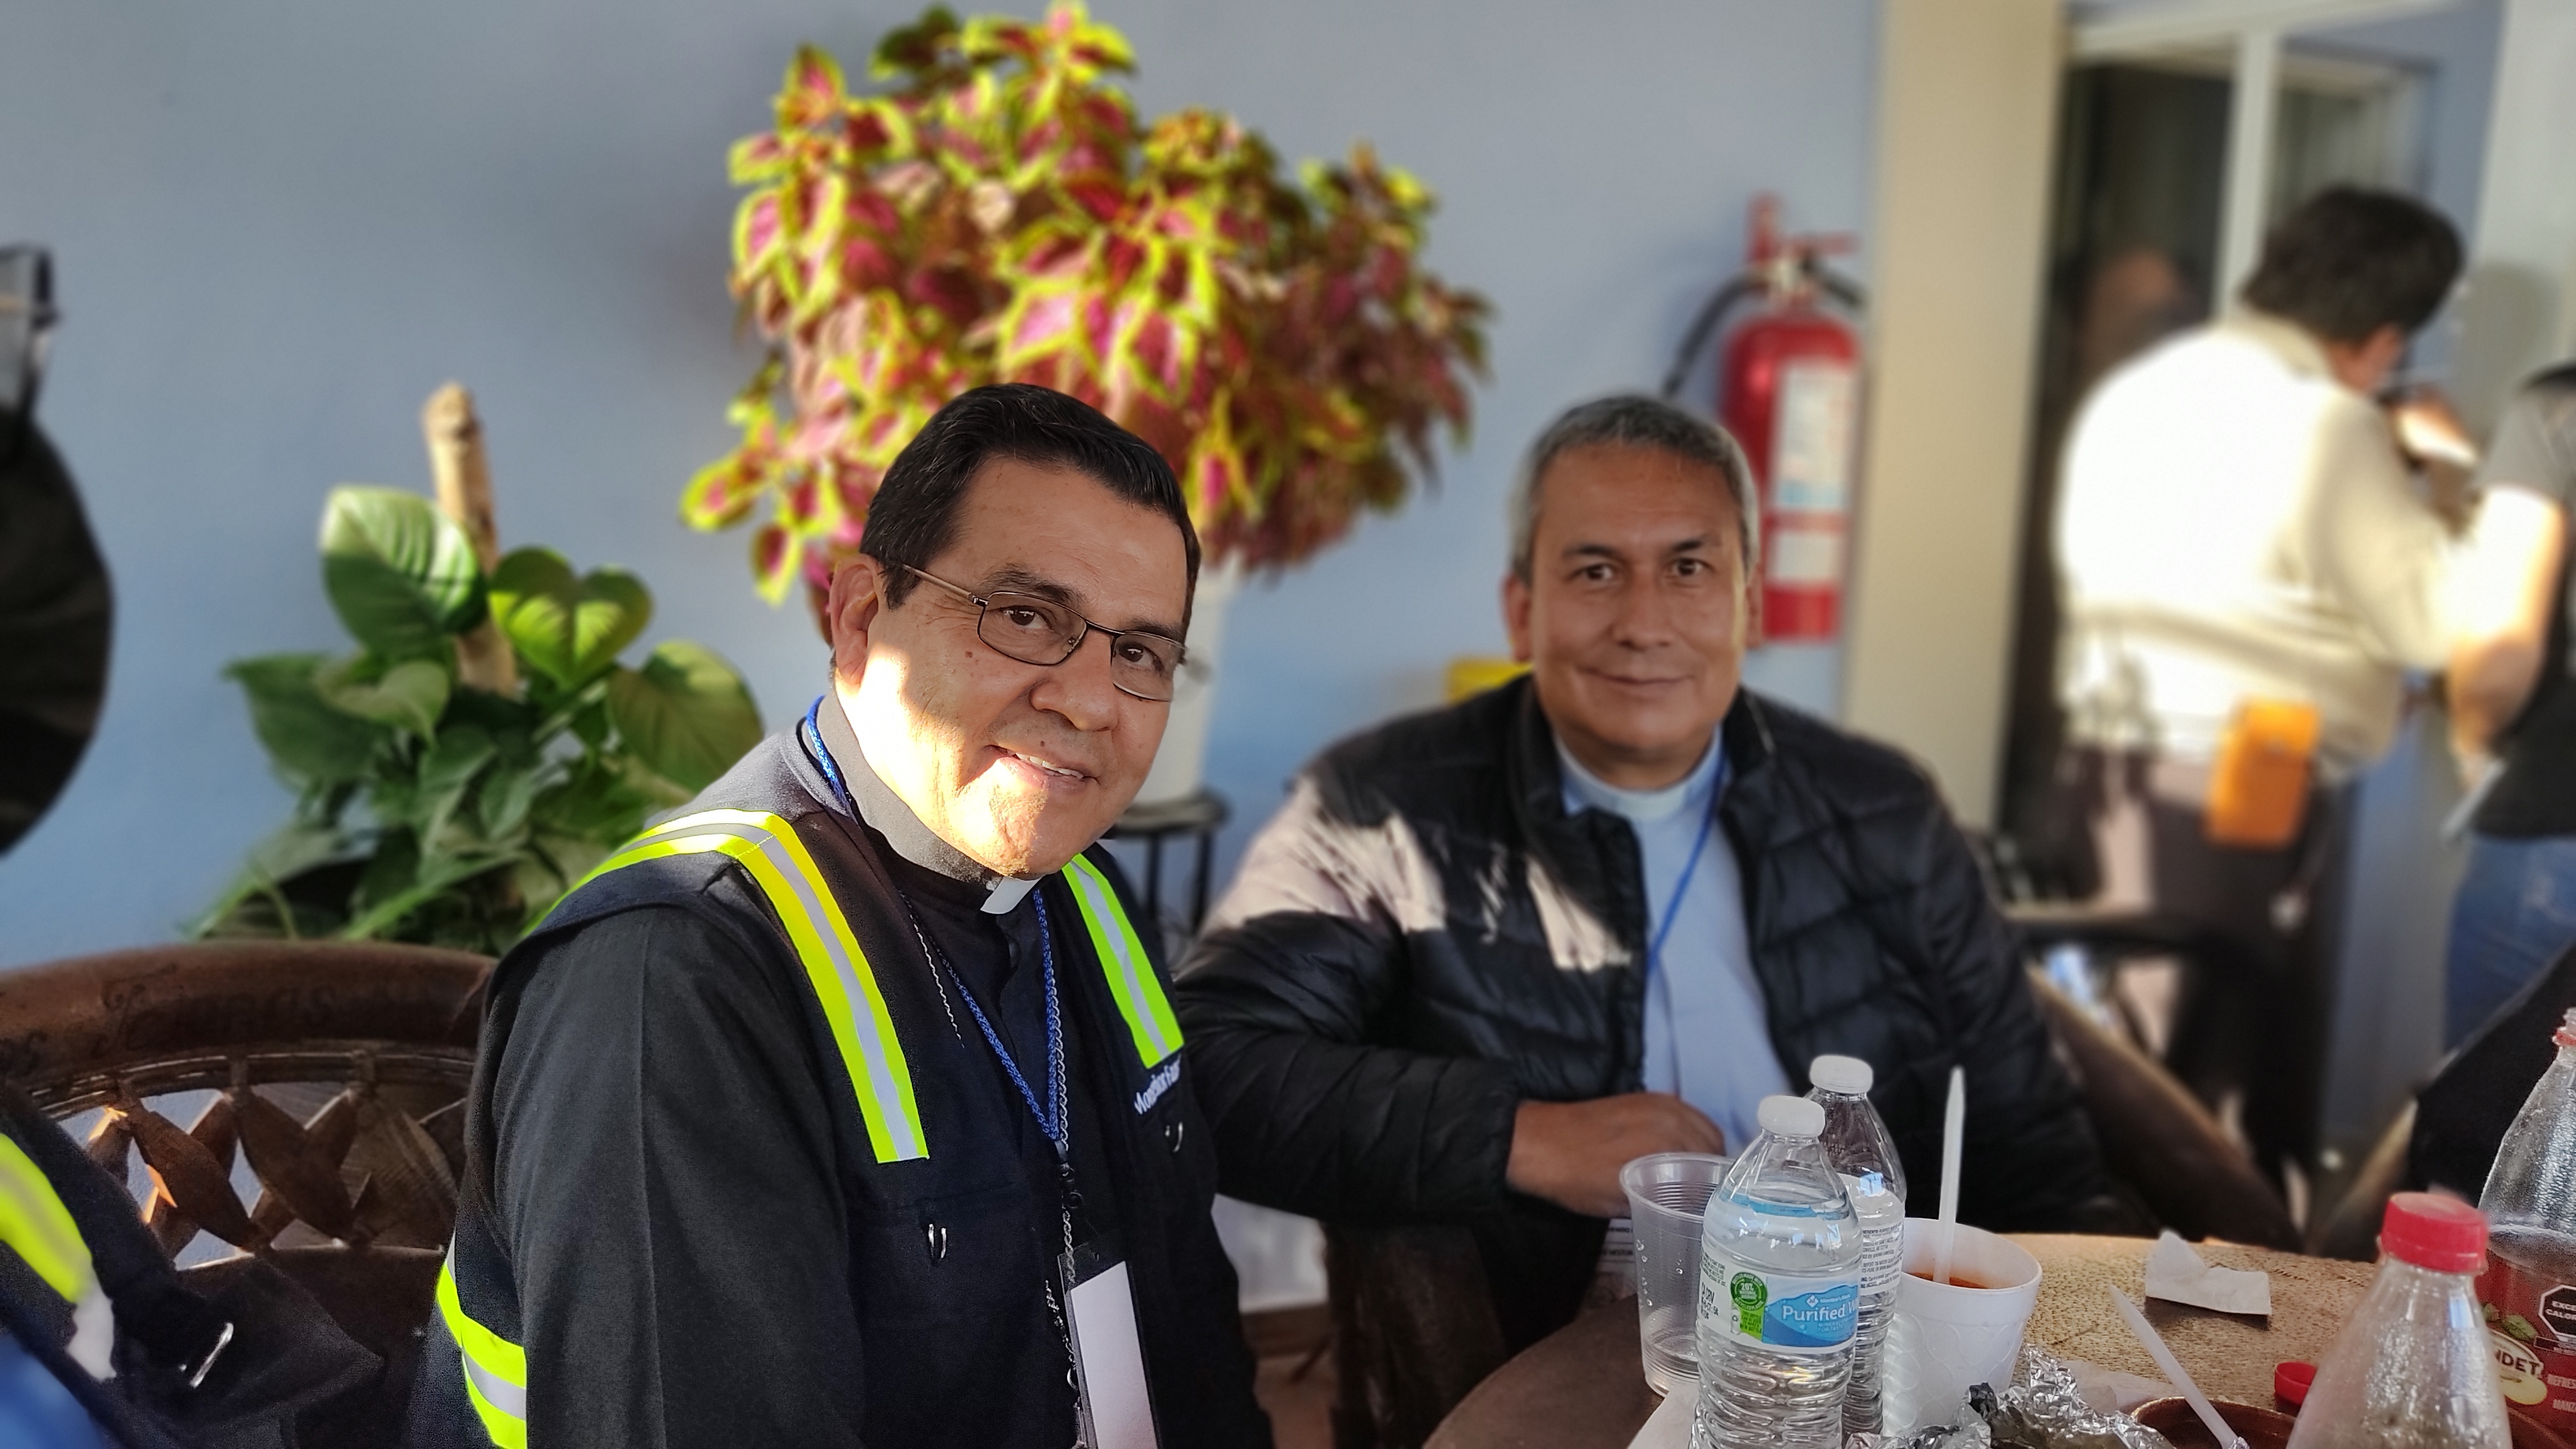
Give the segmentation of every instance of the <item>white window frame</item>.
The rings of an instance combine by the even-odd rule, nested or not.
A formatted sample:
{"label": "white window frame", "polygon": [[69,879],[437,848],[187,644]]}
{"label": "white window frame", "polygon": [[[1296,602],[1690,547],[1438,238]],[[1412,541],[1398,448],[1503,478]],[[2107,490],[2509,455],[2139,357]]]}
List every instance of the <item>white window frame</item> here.
{"label": "white window frame", "polygon": [[2070,60],[2076,63],[2174,58],[2219,52],[2231,58],[2226,68],[2232,82],[2227,171],[2222,203],[2215,295],[2230,296],[2254,267],[2265,227],[2279,92],[2285,65],[2284,39],[2298,31],[2332,28],[2456,8],[2460,0],[2175,0],[2171,3],[2079,6],[2070,40]]}

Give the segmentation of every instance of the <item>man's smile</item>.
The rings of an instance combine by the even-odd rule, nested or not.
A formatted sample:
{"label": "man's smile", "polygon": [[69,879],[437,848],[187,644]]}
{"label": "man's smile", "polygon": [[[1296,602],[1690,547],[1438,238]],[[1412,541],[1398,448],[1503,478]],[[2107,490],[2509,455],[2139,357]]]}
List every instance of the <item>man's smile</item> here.
{"label": "man's smile", "polygon": [[998,764],[1024,768],[1026,772],[1034,774],[1051,787],[1058,784],[1087,783],[1096,779],[1095,774],[1077,764],[1043,754],[1021,751],[995,746]]}
{"label": "man's smile", "polygon": [[1633,676],[1596,668],[1582,671],[1590,676],[1607,684],[1628,688],[1645,688],[1671,686],[1693,682],[1691,677],[1683,675],[1663,676]]}

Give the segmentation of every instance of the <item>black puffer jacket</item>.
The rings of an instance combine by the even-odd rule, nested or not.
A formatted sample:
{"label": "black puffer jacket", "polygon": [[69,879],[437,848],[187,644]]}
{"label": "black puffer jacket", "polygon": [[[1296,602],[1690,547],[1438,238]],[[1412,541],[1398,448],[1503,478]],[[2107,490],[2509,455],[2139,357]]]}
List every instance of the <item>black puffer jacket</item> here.
{"label": "black puffer jacket", "polygon": [[[1598,811],[1567,815],[1554,739],[1526,679],[1447,709],[1398,721],[1326,751],[1261,834],[1181,973],[1176,999],[1202,1104],[1216,1132],[1221,1191],[1333,1223],[1465,1222],[1473,1227],[1507,1338],[1516,1347],[1570,1317],[1597,1256],[1603,1224],[1508,1190],[1504,1171],[1519,1100],[1580,1101],[1641,1088],[1645,906],[1637,840],[1625,821]],[[1926,777],[1896,753],[1744,691],[1722,729],[1733,774],[1718,813],[1742,869],[1747,935],[1779,1062],[1800,1090],[1818,1053],[1866,1058],[1917,1203],[1934,1202],[1947,1073],[1964,1063],[1969,1087],[1961,1217],[1991,1229],[2071,1229],[2122,1217],[2075,1090],[2059,1065],[2009,937],[1964,839]]]}

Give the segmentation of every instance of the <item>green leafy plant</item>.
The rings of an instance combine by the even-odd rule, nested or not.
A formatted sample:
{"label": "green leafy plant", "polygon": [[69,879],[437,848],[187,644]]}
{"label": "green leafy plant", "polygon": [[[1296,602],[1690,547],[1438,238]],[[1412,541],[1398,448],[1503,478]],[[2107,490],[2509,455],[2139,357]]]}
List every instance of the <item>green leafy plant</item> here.
{"label": "green leafy plant", "polygon": [[[198,935],[332,936],[416,941],[497,953],[655,811],[684,803],[762,738],[759,716],[744,682],[713,652],[685,640],[659,643],[637,668],[617,662],[651,619],[651,595],[635,575],[609,567],[578,576],[562,556],[540,547],[510,552],[486,575],[466,534],[423,497],[389,488],[343,487],[330,494],[321,525],[322,578],[331,606],[360,648],[346,657],[297,652],[237,660],[224,671],[246,691],[256,733],[298,801],[291,822],[254,848],[243,872],[196,926]],[[459,683],[457,639],[489,618],[516,657],[518,682],[505,695]]]}
{"label": "green leafy plant", "polygon": [[808,46],[789,65],[772,130],[736,144],[730,171],[749,190],[736,216],[731,287],[770,351],[732,409],[741,443],[691,481],[682,516],[704,530],[740,524],[766,499],[770,514],[752,536],[753,571],[773,602],[854,550],[882,470],[938,406],[970,387],[997,381],[1034,381],[1085,399],[1157,446],[1181,474],[1210,560],[1270,568],[1295,562],[1344,535],[1361,510],[1399,507],[1442,425],[1462,439],[1471,413],[1462,373],[1483,373],[1487,304],[1418,265],[1431,193],[1360,145],[1342,165],[1307,164],[1292,183],[1263,139],[1223,114],[1186,109],[1145,125],[1109,76],[1134,69],[1128,42],[1076,4],[1059,4],[1039,23],[997,16],[961,22],[941,7],[885,37],[874,56],[884,95],[851,95],[833,58]]}

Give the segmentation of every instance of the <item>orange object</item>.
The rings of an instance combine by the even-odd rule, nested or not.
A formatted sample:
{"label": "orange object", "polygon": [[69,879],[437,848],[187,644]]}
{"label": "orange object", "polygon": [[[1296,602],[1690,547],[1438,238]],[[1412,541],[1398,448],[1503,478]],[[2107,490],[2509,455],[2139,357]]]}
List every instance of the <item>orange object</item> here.
{"label": "orange object", "polygon": [[2285,846],[2298,835],[2311,785],[2320,725],[2317,707],[2302,701],[2250,699],[2240,704],[2221,740],[2212,768],[2205,814],[2205,835],[2214,844],[2261,849]]}

